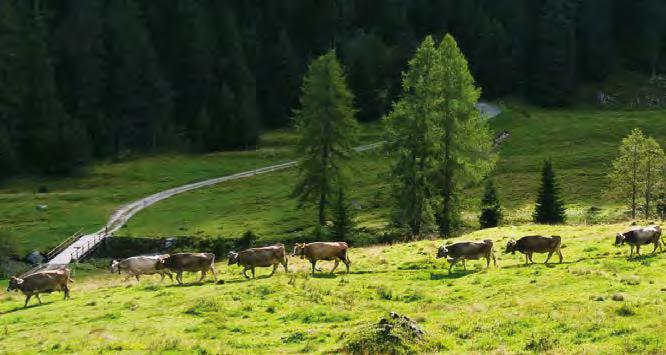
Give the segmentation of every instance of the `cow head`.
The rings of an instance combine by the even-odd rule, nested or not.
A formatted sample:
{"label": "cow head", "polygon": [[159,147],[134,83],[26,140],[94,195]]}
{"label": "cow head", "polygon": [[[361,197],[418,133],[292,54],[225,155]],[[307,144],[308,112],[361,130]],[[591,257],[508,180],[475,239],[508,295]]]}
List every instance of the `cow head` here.
{"label": "cow head", "polygon": [[510,253],[515,254],[517,243],[514,239],[512,239],[508,241],[505,252],[507,253],[512,252]]}
{"label": "cow head", "polygon": [[292,257],[299,255],[300,255],[302,260],[304,257],[306,243],[296,243],[293,250]]}
{"label": "cow head", "polygon": [[117,260],[112,260],[111,264],[110,265],[110,271],[113,275],[113,273],[117,273],[120,274],[119,261]]}
{"label": "cow head", "polygon": [[17,290],[19,289],[21,284],[23,284],[24,280],[20,278],[13,276],[10,279],[9,286],[8,284],[7,292],[9,292],[13,290]]}
{"label": "cow head", "polygon": [[443,244],[438,250],[437,256],[436,257],[437,259],[447,257],[448,253],[448,250]]}
{"label": "cow head", "polygon": [[163,254],[165,255],[160,255],[158,258],[155,266],[156,270],[159,270],[164,269],[167,265],[168,260],[169,262],[170,255],[168,254]]}
{"label": "cow head", "polygon": [[621,233],[617,233],[616,236],[614,245],[616,246],[620,246],[620,245],[624,244],[626,237],[625,235]]}
{"label": "cow head", "polygon": [[228,253],[228,265],[231,265],[236,264],[239,262],[238,257],[239,254],[236,252],[232,251]]}

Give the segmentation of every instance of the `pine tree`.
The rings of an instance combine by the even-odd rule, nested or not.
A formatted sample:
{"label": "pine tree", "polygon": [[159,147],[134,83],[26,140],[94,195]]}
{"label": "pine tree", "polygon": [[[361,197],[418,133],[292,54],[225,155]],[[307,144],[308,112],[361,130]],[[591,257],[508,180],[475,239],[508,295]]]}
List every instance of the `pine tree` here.
{"label": "pine tree", "polygon": [[43,11],[41,10],[39,1],[35,1],[28,15],[24,44],[26,49],[22,61],[25,66],[26,84],[26,89],[22,98],[21,113],[23,120],[21,128],[23,132],[21,146],[21,152],[24,161],[45,173],[67,173],[87,159],[89,150],[89,141],[83,125],[77,120],[66,113],[58,96],[52,64],[47,45]]}
{"label": "pine tree", "polygon": [[475,87],[474,80],[469,72],[467,62],[452,36],[446,34],[439,47],[438,52],[441,62],[433,83],[438,93],[439,100],[434,108],[435,122],[440,135],[438,145],[439,153],[436,175],[434,181],[441,197],[441,206],[438,210],[436,217],[440,235],[449,236],[459,228],[458,196],[464,183],[477,183],[488,173],[495,163],[495,158],[491,150],[492,136],[485,120],[479,113],[475,106],[480,96],[480,90]]}
{"label": "pine tree", "polygon": [[352,102],[354,98],[346,85],[343,70],[336,57],[335,51],[330,51],[312,62],[304,79],[300,101],[300,109],[296,110],[294,116],[295,127],[299,137],[297,152],[304,156],[300,162],[299,180],[294,193],[302,202],[313,202],[317,204],[319,225],[323,226],[326,222],[326,211],[334,186],[343,186],[343,176],[345,165],[353,154],[353,146],[358,129]]}
{"label": "pine tree", "polygon": [[437,198],[433,178],[438,156],[438,138],[436,132],[437,113],[433,110],[441,101],[441,93],[435,85],[438,72],[441,68],[441,58],[432,37],[428,36],[416,51],[415,55],[409,62],[409,69],[403,76],[403,96],[394,104],[392,112],[384,119],[387,127],[386,148],[394,160],[391,168],[393,180],[392,185],[395,202],[393,213],[393,222],[400,226],[407,226],[413,236],[419,236],[427,233],[431,230]]}
{"label": "pine tree", "polygon": [[351,207],[345,195],[344,189],[339,188],[333,203],[332,210],[333,224],[330,230],[330,236],[336,241],[349,241],[353,235],[355,227],[354,217],[353,216]]}
{"label": "pine tree", "polygon": [[580,35],[579,46],[583,67],[581,71],[585,73],[588,78],[596,81],[600,81],[606,79],[614,69],[616,62],[616,57],[613,34],[613,2],[605,0],[588,0],[581,2],[579,30]]}
{"label": "pine tree", "polygon": [[560,189],[556,181],[551,161],[545,161],[542,171],[541,184],[538,193],[535,209],[533,216],[535,223],[544,224],[557,224],[564,223],[566,219],[564,204],[560,197]]}
{"label": "pine tree", "polygon": [[489,178],[486,183],[483,197],[481,202],[482,210],[479,220],[480,226],[482,229],[496,227],[500,224],[502,217],[502,211],[495,186]]}

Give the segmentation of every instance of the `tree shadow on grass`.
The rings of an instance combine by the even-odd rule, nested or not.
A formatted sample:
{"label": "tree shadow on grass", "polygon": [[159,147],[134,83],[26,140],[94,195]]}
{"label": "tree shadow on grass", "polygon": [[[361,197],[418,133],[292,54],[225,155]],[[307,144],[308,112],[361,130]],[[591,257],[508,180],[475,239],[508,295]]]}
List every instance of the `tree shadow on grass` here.
{"label": "tree shadow on grass", "polygon": [[315,273],[314,275],[310,275],[311,278],[326,279],[332,279],[337,278],[337,274],[327,273]]}
{"label": "tree shadow on grass", "polygon": [[430,280],[449,280],[458,279],[469,275],[481,273],[482,270],[459,270],[457,271],[453,270],[449,274],[448,271],[440,272],[430,272]]}

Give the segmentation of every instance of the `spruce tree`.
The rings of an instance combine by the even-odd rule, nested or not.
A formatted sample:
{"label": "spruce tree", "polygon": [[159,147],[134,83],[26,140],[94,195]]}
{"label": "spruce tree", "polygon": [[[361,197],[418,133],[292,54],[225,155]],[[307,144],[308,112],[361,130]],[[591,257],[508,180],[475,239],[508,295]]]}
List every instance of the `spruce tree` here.
{"label": "spruce tree", "polygon": [[20,109],[25,80],[22,76],[24,72],[21,61],[23,51],[22,40],[22,23],[12,2],[8,1],[0,1],[0,177],[6,177],[16,172],[19,166],[19,158],[16,151],[19,143],[20,131]]}
{"label": "spruce tree", "polygon": [[550,160],[544,162],[541,179],[541,184],[539,189],[534,212],[533,217],[535,223],[544,224],[560,224],[565,222],[566,218],[564,204],[560,196],[560,189],[556,181],[551,161]]}
{"label": "spruce tree", "polygon": [[452,36],[447,34],[443,39],[438,49],[441,67],[437,71],[432,84],[438,97],[435,107],[430,108],[434,116],[437,129],[439,150],[436,174],[433,180],[441,198],[441,204],[436,215],[440,235],[448,236],[456,232],[460,224],[458,205],[458,197],[463,186],[469,183],[477,183],[488,173],[495,163],[495,157],[491,148],[492,137],[485,118],[481,116],[475,106],[480,96],[480,91],[476,86],[468,68],[467,61]]}
{"label": "spruce tree", "polygon": [[332,50],[312,62],[304,79],[299,109],[295,110],[294,122],[299,138],[296,151],[301,156],[298,183],[294,192],[301,202],[313,202],[317,205],[319,225],[323,226],[326,222],[326,211],[335,186],[342,186],[345,166],[353,154],[353,147],[358,129],[353,103],[353,97],[346,84],[343,70],[336,57],[336,52]]}
{"label": "spruce tree", "polygon": [[140,7],[132,0],[115,0],[109,2],[106,10],[105,45],[105,65],[108,76],[108,83],[105,98],[106,128],[112,141],[108,143],[112,153],[119,153],[123,150],[146,150],[157,146],[167,138],[172,125],[172,97],[170,88],[159,67],[151,38],[144,25]]}
{"label": "spruce tree", "polygon": [[409,68],[403,76],[403,95],[394,105],[392,111],[385,119],[387,129],[386,148],[393,161],[391,168],[392,174],[392,189],[394,197],[393,222],[399,226],[406,226],[414,237],[431,232],[434,220],[434,213],[437,203],[437,195],[433,179],[438,157],[438,137],[436,133],[437,112],[433,110],[441,101],[441,92],[436,86],[436,79],[441,69],[441,57],[431,36],[427,36],[409,63]]}
{"label": "spruce tree", "polygon": [[353,212],[350,204],[347,199],[343,188],[339,188],[334,200],[332,208],[332,226],[330,229],[330,236],[336,241],[349,241],[354,232],[355,226],[354,218],[352,214]]}
{"label": "spruce tree", "polygon": [[497,191],[492,181],[489,178],[486,183],[483,197],[481,202],[482,210],[479,219],[480,226],[482,229],[496,227],[500,224],[502,217],[502,211],[499,200],[497,195]]}
{"label": "spruce tree", "polygon": [[76,119],[67,114],[59,98],[56,86],[52,64],[47,45],[44,14],[39,1],[35,1],[28,14],[24,43],[25,51],[21,61],[25,66],[26,89],[21,101],[22,129],[21,153],[24,160],[38,170],[48,173],[67,173],[87,159],[89,150],[89,140],[83,125]]}

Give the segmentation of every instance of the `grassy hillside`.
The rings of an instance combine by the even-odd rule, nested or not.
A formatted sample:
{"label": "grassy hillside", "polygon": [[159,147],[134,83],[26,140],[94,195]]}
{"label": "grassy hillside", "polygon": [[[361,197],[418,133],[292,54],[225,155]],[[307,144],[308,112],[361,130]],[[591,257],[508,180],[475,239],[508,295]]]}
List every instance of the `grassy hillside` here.
{"label": "grassy hillside", "polygon": [[[17,294],[0,293],[0,353],[54,353],[124,351],[236,353],[295,352],[319,353],[343,350],[350,339],[363,337],[369,342],[377,341],[365,328],[394,311],[414,318],[427,333],[416,347],[417,351],[490,352],[547,352],[555,354],[650,352],[663,352],[666,317],[664,313],[666,254],[628,260],[628,247],[620,249],[611,245],[614,233],[626,225],[602,225],[591,227],[559,226],[526,226],[484,230],[468,235],[465,239],[491,238],[497,242],[499,268],[483,269],[485,262],[468,262],[468,271],[456,270],[451,276],[446,272],[447,262],[433,259],[440,242],[428,241],[351,250],[352,273],[309,277],[306,261],[290,258],[291,274],[281,270],[272,278],[265,278],[269,270],[261,269],[257,280],[246,282],[237,266],[216,265],[225,284],[204,283],[180,287],[159,283],[156,276],[125,285],[117,275],[77,273],[71,300],[63,301],[60,294],[44,295],[45,305],[22,309],[23,297]],[[558,234],[563,237],[565,263],[550,265],[537,264],[524,267],[522,255],[502,254],[507,239],[529,233]],[[321,268],[328,269],[332,263],[323,262]],[[534,260],[543,261],[546,255],[538,255]],[[191,275],[185,279],[194,283],[195,276]]]}
{"label": "grassy hillside", "polygon": [[[495,131],[509,130],[512,135],[501,148],[499,164],[494,175],[507,218],[507,223],[524,223],[530,221],[542,162],[552,158],[568,209],[569,219],[573,224],[587,222],[585,213],[592,205],[601,208],[601,220],[614,221],[624,219],[622,206],[606,196],[607,182],[605,177],[616,154],[620,140],[634,128],[641,128],[661,142],[666,142],[666,111],[598,111],[585,109],[569,110],[546,110],[521,106],[508,107],[506,113],[491,121]],[[248,230],[252,230],[267,241],[276,241],[308,231],[316,219],[311,209],[299,209],[290,195],[296,179],[296,170],[290,170],[251,179],[238,181],[174,197],[138,214],[120,234],[138,236],[202,235],[236,237]],[[352,164],[355,170],[351,178],[350,195],[361,207],[358,214],[360,225],[370,230],[384,227],[387,222],[392,202],[387,177],[389,161],[381,152],[367,152],[356,158]],[[472,226],[476,224],[481,188],[470,187],[462,200],[465,220]]]}

